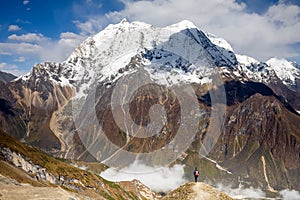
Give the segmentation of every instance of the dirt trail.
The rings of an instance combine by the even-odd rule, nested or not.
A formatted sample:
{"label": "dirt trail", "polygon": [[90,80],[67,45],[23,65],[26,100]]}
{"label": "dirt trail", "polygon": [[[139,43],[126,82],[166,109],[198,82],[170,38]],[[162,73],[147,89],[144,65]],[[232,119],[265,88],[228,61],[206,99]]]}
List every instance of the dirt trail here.
{"label": "dirt trail", "polygon": [[203,183],[195,183],[193,187],[192,186],[194,193],[192,196],[191,200],[200,200],[198,199],[205,200],[233,200],[229,196],[217,190],[210,186]]}
{"label": "dirt trail", "polygon": [[172,191],[162,198],[162,200],[234,200],[224,193],[219,191],[212,187],[204,183],[200,182],[198,183],[190,182],[180,186],[180,187]]}
{"label": "dirt trail", "polygon": [[35,187],[28,184],[21,184],[14,180],[0,175],[0,200],[19,200],[23,199],[30,200],[91,200],[91,198],[90,198],[66,191],[59,187]]}

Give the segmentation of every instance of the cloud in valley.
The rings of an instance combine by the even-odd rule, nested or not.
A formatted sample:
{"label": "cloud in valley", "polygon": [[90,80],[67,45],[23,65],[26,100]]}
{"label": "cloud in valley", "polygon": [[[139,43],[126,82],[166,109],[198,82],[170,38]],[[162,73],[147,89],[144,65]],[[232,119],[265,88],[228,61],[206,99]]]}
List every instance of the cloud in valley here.
{"label": "cloud in valley", "polygon": [[280,191],[280,193],[282,196],[284,200],[291,200],[300,199],[300,192],[294,190],[290,190],[287,189]]}
{"label": "cloud in valley", "polygon": [[[215,187],[219,190],[224,192],[230,196],[235,199],[263,199],[267,198],[266,195],[266,193],[259,188],[248,187],[248,188],[241,185],[240,186],[239,188],[234,188],[229,185],[228,185],[219,184]],[[291,200],[300,199],[300,192],[294,190],[290,190],[286,189],[285,190],[281,190],[278,195],[284,200]]]}
{"label": "cloud in valley", "polygon": [[112,168],[110,168],[99,174],[104,178],[111,181],[121,181],[137,179],[147,186],[153,190],[157,192],[163,191],[166,192],[176,188],[187,181],[183,178],[184,174],[183,165],[175,165],[171,168],[165,167],[161,167],[155,168],[147,166],[143,164],[136,160],[134,163],[127,167],[121,170],[117,170]]}
{"label": "cloud in valley", "polygon": [[216,188],[221,191],[225,192],[227,194],[231,197],[235,199],[260,199],[266,197],[266,194],[259,188],[254,188],[252,187],[246,188],[242,186],[241,186],[238,188],[233,188],[229,185],[218,184]]}

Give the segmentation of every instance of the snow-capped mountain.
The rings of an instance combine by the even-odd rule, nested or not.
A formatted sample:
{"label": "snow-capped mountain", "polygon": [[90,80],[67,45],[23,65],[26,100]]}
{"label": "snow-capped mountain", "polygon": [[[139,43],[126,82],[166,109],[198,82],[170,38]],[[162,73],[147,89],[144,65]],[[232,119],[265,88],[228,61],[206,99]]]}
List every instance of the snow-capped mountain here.
{"label": "snow-capped mountain", "polygon": [[[235,56],[238,62],[239,72],[234,72],[239,74],[245,73],[251,80],[255,81],[264,82],[266,83],[270,81],[270,78],[274,78],[274,74],[287,86],[291,89],[299,91],[299,85],[300,71],[299,67],[297,63],[288,61],[285,59],[272,58],[265,62],[259,61],[251,57],[246,55],[242,55],[235,53]],[[224,39],[209,33],[206,33],[207,37],[219,48],[227,49],[230,53],[234,51],[230,44]],[[225,55],[228,52],[224,52]]]}
{"label": "snow-capped mountain", "polygon": [[143,22],[135,22],[129,23],[125,18],[118,24],[111,24],[102,31],[94,36],[88,38],[79,46],[75,50],[67,60],[61,64],[47,63],[43,65],[38,65],[29,73],[22,77],[23,81],[29,80],[31,76],[39,74],[45,79],[45,75],[41,71],[48,73],[46,77],[55,82],[61,85],[70,84],[80,81],[82,85],[78,97],[84,96],[84,92],[92,80],[111,82],[116,80],[125,74],[133,70],[126,67],[134,56],[140,57],[141,63],[149,73],[153,80],[162,84],[174,84],[180,82],[187,82],[204,83],[208,81],[209,69],[213,66],[226,67],[224,71],[226,73],[229,67],[232,75],[236,78],[247,78],[251,80],[267,83],[276,76],[286,85],[293,90],[299,90],[299,69],[292,63],[274,58],[265,63],[245,55],[236,54],[230,44],[225,40],[212,34],[203,32],[196,27],[193,23],[185,20],[176,24],[161,28],[154,27]]}
{"label": "snow-capped mountain", "polygon": [[[159,62],[164,65],[164,73],[168,73],[163,76],[171,77],[170,73],[192,76],[200,73],[201,69],[216,65],[232,67],[236,64],[236,59],[233,52],[222,47],[214,45],[195,25],[188,21],[183,21],[177,24],[161,28],[157,28],[142,22],[134,22],[130,23],[124,19],[118,24],[110,25],[102,31],[94,36],[89,38],[80,45],[63,64],[63,70],[59,72],[59,77],[57,71],[52,71],[55,77],[50,78],[54,80],[61,77],[71,80],[78,80],[84,78],[89,79],[95,75],[91,75],[96,73],[100,81],[113,81],[120,77],[120,72],[131,61],[132,57],[137,56],[141,58],[144,66],[149,66],[149,72],[153,68],[153,64]],[[30,74],[36,74],[35,71],[21,77],[25,81],[29,79]],[[45,64],[46,71],[51,71],[48,64]],[[65,83],[64,79],[58,82]],[[58,68],[56,63],[53,68]]]}
{"label": "snow-capped mountain", "polygon": [[291,87],[291,88],[295,90],[300,91],[300,69],[298,68],[296,63],[290,62],[285,59],[271,58],[266,62],[269,66],[270,68],[274,70],[277,76],[282,80],[284,84]]}
{"label": "snow-capped mountain", "polygon": [[[224,127],[210,158],[216,160],[212,167],[221,162],[228,171],[236,173],[236,177],[229,177],[230,180],[243,176],[250,181],[255,180],[257,184],[267,188],[270,184],[279,187],[300,187],[294,175],[299,169],[299,128],[300,116],[294,111],[300,109],[299,70],[294,64],[282,60],[272,59],[265,63],[245,55],[238,55],[226,40],[202,31],[189,21],[183,21],[176,24],[160,28],[141,22],[129,22],[123,19],[120,23],[110,25],[99,33],[88,38],[77,47],[67,60],[61,63],[42,63],[37,65],[27,74],[7,84],[8,94],[14,98],[11,102],[14,114],[20,112],[21,123],[17,136],[30,144],[59,156],[88,160],[97,160],[105,162],[113,157],[120,163],[131,162],[133,158],[121,157],[114,147],[135,153],[154,151],[161,149],[171,149],[178,157],[178,162],[192,165],[196,164],[210,168],[204,178],[217,181],[222,177],[228,178],[229,174],[214,168],[215,174],[210,174],[212,165],[204,162],[192,153],[200,151],[200,147],[210,127],[214,128],[215,124],[210,122],[212,106],[211,91],[222,91],[222,86],[214,85],[211,75],[215,73],[220,74],[226,101],[216,101],[228,108],[224,114]],[[167,117],[155,116],[163,122],[157,134],[143,140],[134,136],[151,121],[152,105],[159,104],[165,108]],[[195,93],[195,99],[198,107],[187,114],[181,109],[180,100],[168,89],[180,85],[190,85]],[[186,127],[178,132],[188,135],[192,127],[185,124],[194,119],[198,120],[195,137],[187,137],[190,142],[187,151],[181,152],[171,142],[181,125]],[[152,80],[151,84],[146,84],[134,91],[122,84],[125,77],[129,77],[129,82],[133,82],[140,77],[130,76],[139,71],[143,72],[146,80]],[[131,94],[135,97],[126,101],[120,97],[120,102],[111,102],[119,85],[125,95]],[[124,115],[128,111],[140,130],[123,120],[119,125],[117,121]],[[275,166],[279,177],[289,177],[284,179],[270,175],[270,169]],[[150,158],[157,163],[166,154],[160,154]],[[193,103],[193,98],[186,98],[184,103],[189,105]],[[181,89],[182,96],[190,97],[187,90]],[[74,117],[74,111],[79,110],[78,116]],[[99,136],[99,125],[103,134]],[[115,146],[109,146],[107,139]],[[93,141],[90,146],[84,143]],[[241,159],[244,167],[239,166]],[[10,114],[5,113],[4,119]],[[267,163],[260,164],[265,159]],[[87,136],[82,140],[81,135]],[[102,148],[95,148],[98,144]],[[14,123],[20,122],[14,119]]]}

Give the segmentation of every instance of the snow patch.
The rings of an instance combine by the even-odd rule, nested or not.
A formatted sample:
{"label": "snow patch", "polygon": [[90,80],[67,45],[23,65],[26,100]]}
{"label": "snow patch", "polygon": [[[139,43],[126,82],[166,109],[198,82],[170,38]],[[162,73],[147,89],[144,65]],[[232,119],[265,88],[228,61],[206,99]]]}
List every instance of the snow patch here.
{"label": "snow patch", "polygon": [[244,55],[235,54],[238,62],[243,65],[248,66],[250,66],[252,64],[257,64],[260,62],[255,59],[251,57]]}
{"label": "snow patch", "polygon": [[209,38],[212,43],[216,45],[225,49],[233,52],[234,51],[230,44],[223,38],[219,37],[216,36],[216,35],[209,33],[205,32],[205,35]]}
{"label": "snow patch", "polygon": [[217,168],[228,173],[228,174],[232,174],[232,172],[231,172],[219,165],[216,161],[211,159],[207,157],[203,157],[206,159],[215,164]]}
{"label": "snow patch", "polygon": [[80,166],[76,164],[72,163],[71,165],[82,170],[86,170],[85,171],[89,168],[86,166],[82,165]]}
{"label": "snow patch", "polygon": [[187,20],[182,20],[181,22],[168,26],[165,28],[180,32],[181,30],[188,29],[198,29],[196,25],[194,25],[191,21]]}
{"label": "snow patch", "polygon": [[100,79],[100,81],[104,81],[109,77],[113,78],[109,81],[114,81],[124,75],[123,73],[120,73],[120,69],[124,68],[130,62],[132,57],[136,55],[136,52],[127,52],[126,54],[122,55],[117,58],[112,62],[105,67],[100,71],[100,75],[102,76]]}

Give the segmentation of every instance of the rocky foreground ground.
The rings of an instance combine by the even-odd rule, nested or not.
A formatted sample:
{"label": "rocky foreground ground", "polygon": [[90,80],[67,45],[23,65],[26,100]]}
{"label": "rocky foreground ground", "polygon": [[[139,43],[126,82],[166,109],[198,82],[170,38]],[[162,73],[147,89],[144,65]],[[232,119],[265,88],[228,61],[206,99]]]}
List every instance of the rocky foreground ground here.
{"label": "rocky foreground ground", "polygon": [[200,182],[201,183],[189,183],[182,185],[178,188],[171,192],[161,199],[166,200],[200,200],[198,199],[205,200],[233,200],[229,196],[224,193],[219,191],[208,185],[204,183]]}
{"label": "rocky foreground ground", "polygon": [[65,190],[60,187],[35,187],[29,184],[20,183],[12,179],[0,175],[0,200],[19,200],[24,199],[29,200],[91,200],[91,198],[71,192]]}
{"label": "rocky foreground ground", "polygon": [[[39,200],[87,200],[93,199],[92,198],[62,189],[61,187],[35,187],[29,184],[20,183],[10,178],[0,175],[0,200],[18,200],[22,199]],[[157,200],[192,200],[233,200],[229,196],[221,192],[206,184],[202,183],[187,183],[172,191],[165,196],[161,197],[150,195],[148,199]],[[106,199],[104,198],[98,198],[101,199]]]}

